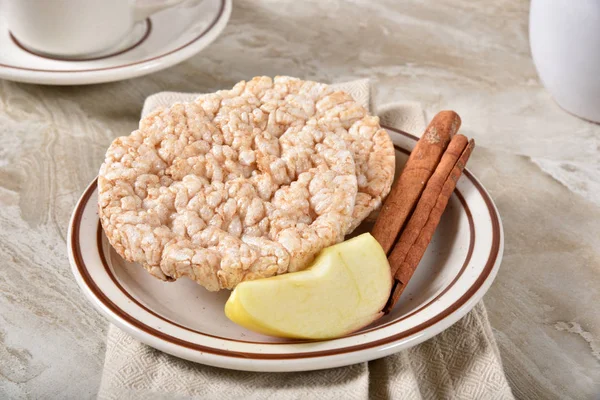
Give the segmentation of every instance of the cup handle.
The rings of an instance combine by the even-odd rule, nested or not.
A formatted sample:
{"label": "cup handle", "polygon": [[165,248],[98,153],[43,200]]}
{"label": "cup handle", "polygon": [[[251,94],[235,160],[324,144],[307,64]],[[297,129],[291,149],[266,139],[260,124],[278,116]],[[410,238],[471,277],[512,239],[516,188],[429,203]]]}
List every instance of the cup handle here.
{"label": "cup handle", "polygon": [[136,0],[135,3],[134,18],[136,22],[145,20],[146,19],[153,14],[164,9],[174,6],[182,2],[182,0]]}

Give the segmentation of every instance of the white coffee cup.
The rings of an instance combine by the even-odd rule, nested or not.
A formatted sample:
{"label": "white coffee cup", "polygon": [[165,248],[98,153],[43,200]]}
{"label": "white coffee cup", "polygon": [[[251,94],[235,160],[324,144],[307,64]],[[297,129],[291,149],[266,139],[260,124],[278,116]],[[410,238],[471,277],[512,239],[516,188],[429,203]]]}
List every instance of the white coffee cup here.
{"label": "white coffee cup", "polygon": [[96,54],[114,47],[122,41],[132,29],[135,23],[143,20],[153,13],[181,2],[180,0],[41,0],[5,0],[5,19],[11,33],[21,45],[32,51],[49,55],[74,58]]}
{"label": "white coffee cup", "polygon": [[541,81],[558,104],[567,111],[582,118],[600,123],[600,1],[596,0],[531,0],[529,33],[532,56]]}

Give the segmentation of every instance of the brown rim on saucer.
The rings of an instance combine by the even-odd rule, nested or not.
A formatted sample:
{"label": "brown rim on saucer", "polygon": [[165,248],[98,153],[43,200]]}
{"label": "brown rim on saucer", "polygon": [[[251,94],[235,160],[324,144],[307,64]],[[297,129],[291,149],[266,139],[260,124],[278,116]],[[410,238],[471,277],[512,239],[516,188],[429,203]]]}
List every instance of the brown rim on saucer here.
{"label": "brown rim on saucer", "polygon": [[[273,360],[298,359],[338,355],[356,351],[365,350],[394,342],[420,332],[446,318],[465,304],[482,286],[490,274],[498,258],[501,239],[501,234],[499,217],[491,199],[481,185],[468,170],[464,170],[464,176],[471,181],[482,197],[488,210],[492,226],[492,245],[488,258],[481,274],[466,292],[456,301],[434,317],[416,326],[385,338],[366,343],[329,350],[288,354],[277,354],[253,353],[223,350],[218,348],[210,347],[187,341],[168,335],[137,320],[114,304],[98,287],[91,277],[83,261],[79,240],[79,232],[83,211],[96,187],[96,181],[91,184],[83,195],[74,212],[71,228],[70,245],[75,265],[84,282],[90,291],[102,305],[108,309],[115,318],[145,333],[169,343],[195,351],[228,357],[262,360]],[[430,305],[451,288],[463,273],[470,260],[473,250],[475,238],[472,214],[463,197],[457,189],[456,193],[467,214],[469,221],[471,235],[469,248],[466,260],[457,276],[438,296],[417,310],[380,326],[355,333],[360,334],[380,329],[397,323],[422,310]],[[118,288],[139,306],[153,315],[169,323],[189,331],[203,335],[228,341],[268,345],[293,344],[302,342],[271,343],[242,341],[210,335],[181,326],[158,315],[142,305],[123,289],[114,276],[106,262],[100,241],[98,250],[105,269]],[[416,141],[417,137],[396,129],[383,127]],[[98,241],[102,237],[99,230]]]}
{"label": "brown rim on saucer", "polygon": [[[0,63],[0,67],[8,68],[27,71],[40,72],[63,73],[75,73],[92,72],[109,70],[122,68],[145,63],[151,61],[173,54],[189,46],[200,39],[214,27],[221,18],[225,10],[226,0],[221,0],[218,12],[214,18],[206,28],[199,34],[197,36],[186,43],[176,48],[165,53],[150,58],[121,65],[99,68],[94,68],[82,70],[64,70],[42,69],[23,67]],[[95,59],[89,59],[81,61],[90,61]],[[110,55],[114,56],[122,53]],[[70,59],[67,61],[74,61]]]}

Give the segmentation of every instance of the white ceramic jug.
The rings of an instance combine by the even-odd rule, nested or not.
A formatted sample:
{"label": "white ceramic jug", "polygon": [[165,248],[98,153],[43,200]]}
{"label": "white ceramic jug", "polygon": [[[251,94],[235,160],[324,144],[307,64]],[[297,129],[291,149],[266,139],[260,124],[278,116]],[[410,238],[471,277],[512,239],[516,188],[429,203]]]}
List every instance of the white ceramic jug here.
{"label": "white ceramic jug", "polygon": [[532,0],[530,9],[529,32],[532,56],[542,83],[560,106],[572,114],[591,121],[600,122],[600,0]]}

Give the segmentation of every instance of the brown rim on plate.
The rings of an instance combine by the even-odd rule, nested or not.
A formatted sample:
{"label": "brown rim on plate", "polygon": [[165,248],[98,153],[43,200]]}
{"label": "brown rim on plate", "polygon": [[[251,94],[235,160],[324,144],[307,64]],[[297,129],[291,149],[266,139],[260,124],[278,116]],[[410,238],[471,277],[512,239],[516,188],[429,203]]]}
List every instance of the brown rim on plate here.
{"label": "brown rim on plate", "polygon": [[143,36],[131,45],[123,49],[108,54],[86,58],[68,58],[40,53],[29,49],[16,38],[11,31],[8,32],[11,40],[20,48],[24,51],[38,57],[44,58],[57,61],[65,61],[74,62],[93,61],[113,57],[129,51],[137,47],[145,41],[149,36],[152,30],[152,21],[148,18],[143,21],[147,25]]}
{"label": "brown rim on plate", "polygon": [[[150,314],[170,324],[190,332],[222,340],[244,343],[274,345],[283,345],[315,342],[310,340],[289,340],[279,343],[255,341],[249,341],[218,336],[187,327],[169,319],[155,312],[139,301],[123,287],[111,269],[104,253],[104,247],[103,242],[104,234],[100,222],[98,222],[97,237],[96,243],[99,256],[106,272],[114,284],[127,298]],[[428,302],[417,309],[405,315],[402,315],[393,320],[389,321],[384,324],[365,329],[360,330],[342,337],[349,337],[363,334],[384,328],[408,318],[423,310],[431,305],[452,288],[465,271],[473,253],[475,241],[475,232],[472,214],[462,194],[456,189],[455,194],[463,207],[469,223],[470,238],[468,250],[464,261],[461,268],[449,285],[444,288],[441,292]],[[88,188],[84,196],[86,205],[97,184],[95,180]],[[407,150],[394,145],[395,149],[406,154],[411,153]],[[134,318],[128,315],[128,320]],[[98,291],[99,290],[96,285],[92,283]]]}
{"label": "brown rim on plate", "polygon": [[[471,181],[482,197],[488,210],[492,226],[492,246],[483,271],[467,291],[456,301],[442,312],[430,319],[414,327],[390,336],[370,342],[336,349],[288,354],[274,354],[252,353],[224,350],[186,341],[172,336],[146,325],[135,319],[115,305],[95,284],[88,272],[83,261],[79,240],[79,228],[84,208],[95,188],[94,183],[89,186],[75,210],[71,228],[70,246],[75,264],[84,282],[100,303],[109,310],[117,319],[145,333],[172,344],[192,350],[226,357],[265,360],[277,360],[311,358],[338,355],[372,348],[391,343],[417,333],[433,325],[449,316],[463,305],[481,288],[493,269],[499,254],[501,233],[499,218],[492,201],[481,185],[467,169],[463,174]],[[386,129],[391,130],[416,141],[417,137],[393,128],[385,127]],[[393,324],[407,317],[403,316],[398,320],[389,322],[386,326]],[[384,326],[372,328],[373,330],[382,328]],[[240,342],[239,340],[225,339],[226,340]],[[262,344],[259,342],[249,342],[256,344]],[[469,252],[469,260],[472,248]],[[268,343],[274,345],[280,343]],[[359,333],[364,334],[366,330]]]}
{"label": "brown rim on plate", "polygon": [[20,70],[38,72],[65,73],[73,73],[92,72],[116,69],[122,68],[145,63],[151,61],[173,54],[189,46],[201,38],[213,28],[221,18],[225,10],[226,0],[221,0],[219,9],[215,17],[207,27],[199,34],[197,36],[186,43],[174,49],[162,54],[150,58],[121,65],[107,67],[86,69],[84,70],[64,70],[42,69],[23,67],[0,63],[0,67],[2,67]]}

